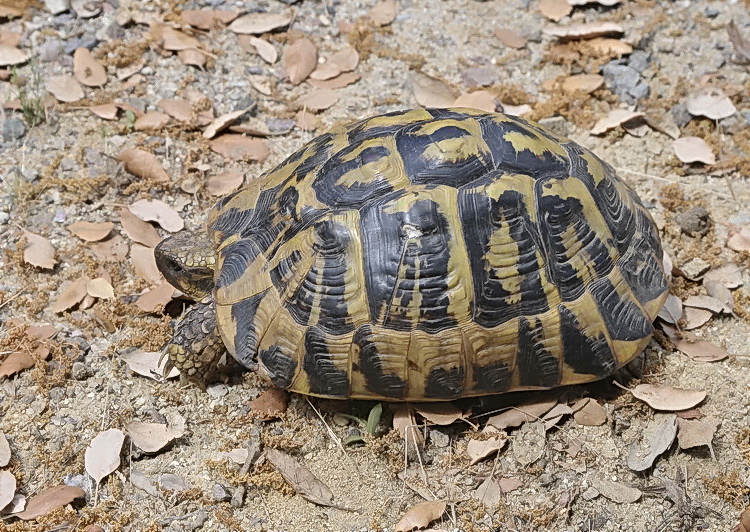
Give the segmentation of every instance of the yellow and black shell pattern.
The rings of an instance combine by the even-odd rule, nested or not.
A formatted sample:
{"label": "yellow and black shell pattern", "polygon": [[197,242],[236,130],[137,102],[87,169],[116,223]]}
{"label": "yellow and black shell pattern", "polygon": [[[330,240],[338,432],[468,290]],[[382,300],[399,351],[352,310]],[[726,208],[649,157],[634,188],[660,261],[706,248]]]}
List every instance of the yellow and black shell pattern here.
{"label": "yellow and black shell pattern", "polygon": [[465,109],[418,109],[372,117],[317,137],[267,174],[219,201],[209,215],[208,231],[216,247],[215,298],[219,328],[228,350],[244,365],[258,368],[262,375],[281,388],[322,397],[426,401],[568,385],[604,378],[641,353],[653,332],[652,322],[667,295],[668,283],[663,270],[661,245],[654,222],[634,191],[618,178],[611,167],[579,145],[520,118]]}

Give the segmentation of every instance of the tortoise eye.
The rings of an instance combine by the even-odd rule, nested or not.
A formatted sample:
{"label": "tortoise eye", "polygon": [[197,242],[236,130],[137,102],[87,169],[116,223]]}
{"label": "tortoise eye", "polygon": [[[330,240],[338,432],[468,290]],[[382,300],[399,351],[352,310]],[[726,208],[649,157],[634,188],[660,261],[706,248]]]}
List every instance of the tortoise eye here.
{"label": "tortoise eye", "polygon": [[184,268],[182,264],[176,260],[170,258],[168,261],[168,265],[171,270],[175,272],[181,272],[185,269]]}

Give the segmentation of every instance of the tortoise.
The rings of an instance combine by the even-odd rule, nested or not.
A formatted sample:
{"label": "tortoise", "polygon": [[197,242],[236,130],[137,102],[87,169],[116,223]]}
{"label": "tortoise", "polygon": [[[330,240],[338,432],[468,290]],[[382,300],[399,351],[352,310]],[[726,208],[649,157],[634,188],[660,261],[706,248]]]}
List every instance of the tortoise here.
{"label": "tortoise", "polygon": [[156,246],[156,263],[168,282],[198,301],[184,316],[164,352],[187,380],[202,383],[224,351],[280,388],[320,397],[412,401],[434,401],[582,383],[608,377],[642,352],[652,334],[654,320],[668,293],[658,229],[636,193],[617,177],[612,167],[578,144],[523,118],[468,109],[418,109],[374,116],[318,136],[261,177],[218,201],[208,214],[207,231],[178,233]]}

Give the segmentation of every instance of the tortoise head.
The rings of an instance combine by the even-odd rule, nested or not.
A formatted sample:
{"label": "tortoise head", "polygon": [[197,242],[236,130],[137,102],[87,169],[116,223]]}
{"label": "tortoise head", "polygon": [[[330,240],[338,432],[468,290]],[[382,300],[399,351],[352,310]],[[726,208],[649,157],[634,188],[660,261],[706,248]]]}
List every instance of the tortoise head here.
{"label": "tortoise head", "polygon": [[212,293],[214,286],[214,269],[216,261],[216,254],[212,244],[205,233],[196,233],[185,230],[177,233],[161,241],[154,250],[156,265],[169,283],[197,301],[204,299]]}

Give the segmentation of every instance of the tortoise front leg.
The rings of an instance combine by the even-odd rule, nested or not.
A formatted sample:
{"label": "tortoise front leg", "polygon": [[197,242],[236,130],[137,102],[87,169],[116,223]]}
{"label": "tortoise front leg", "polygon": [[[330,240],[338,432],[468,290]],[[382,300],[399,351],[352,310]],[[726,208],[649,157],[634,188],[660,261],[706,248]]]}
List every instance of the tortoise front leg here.
{"label": "tortoise front leg", "polygon": [[169,344],[163,349],[162,358],[168,355],[168,360],[165,366],[164,375],[168,374],[172,367],[176,367],[180,372],[180,381],[183,385],[188,382],[195,382],[201,389],[205,390],[206,380],[209,375],[215,371],[224,352],[225,348],[217,327],[215,307],[214,301],[207,303],[198,303],[192,306],[175,328],[174,336]]}

